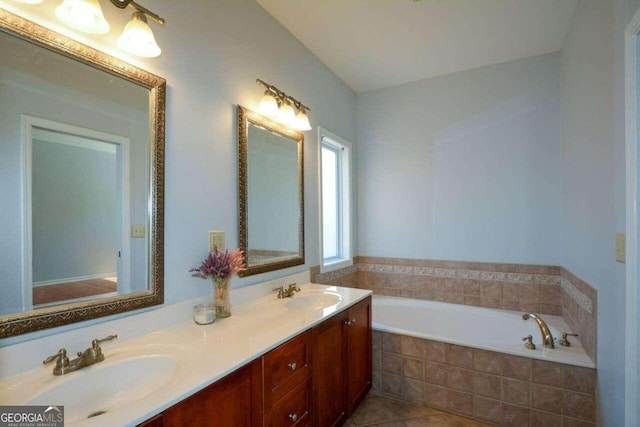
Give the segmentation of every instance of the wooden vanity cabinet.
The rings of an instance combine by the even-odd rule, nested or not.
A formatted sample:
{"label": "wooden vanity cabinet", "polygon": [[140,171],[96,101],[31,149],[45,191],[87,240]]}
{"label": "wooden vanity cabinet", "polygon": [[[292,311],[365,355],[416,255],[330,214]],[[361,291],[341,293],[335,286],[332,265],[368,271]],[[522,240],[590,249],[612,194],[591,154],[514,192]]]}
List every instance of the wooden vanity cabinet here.
{"label": "wooden vanity cabinet", "polygon": [[250,363],[242,367],[142,424],[145,427],[181,427],[185,426],[228,427],[234,426],[251,427],[304,427],[308,426],[325,427],[342,425],[352,413],[371,388],[372,363],[371,340],[371,296],[349,308],[327,319],[312,329],[295,337]]}
{"label": "wooden vanity cabinet", "polygon": [[228,375],[206,388],[163,412],[162,417],[162,427],[207,426],[218,426],[222,427],[235,426],[257,427],[263,425],[262,410],[262,371],[261,360],[258,359]]}
{"label": "wooden vanity cabinet", "polygon": [[314,426],[323,427],[342,425],[370,390],[372,378],[371,325],[371,297],[368,297],[347,310],[328,319],[313,329],[313,398]]}

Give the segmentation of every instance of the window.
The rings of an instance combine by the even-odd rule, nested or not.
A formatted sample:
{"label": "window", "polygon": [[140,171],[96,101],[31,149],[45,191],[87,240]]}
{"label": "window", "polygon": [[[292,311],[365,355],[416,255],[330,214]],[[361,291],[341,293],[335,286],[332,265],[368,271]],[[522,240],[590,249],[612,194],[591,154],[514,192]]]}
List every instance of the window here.
{"label": "window", "polygon": [[339,137],[319,127],[320,153],[320,213],[321,235],[320,242],[322,259],[321,268],[323,272],[345,267],[352,264],[351,201],[351,144]]}

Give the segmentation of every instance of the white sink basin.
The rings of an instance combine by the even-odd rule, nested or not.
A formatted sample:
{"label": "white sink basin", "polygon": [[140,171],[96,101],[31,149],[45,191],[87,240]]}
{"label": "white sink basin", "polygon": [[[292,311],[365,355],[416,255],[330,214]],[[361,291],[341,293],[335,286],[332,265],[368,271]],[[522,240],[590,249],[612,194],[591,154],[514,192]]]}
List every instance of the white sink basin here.
{"label": "white sink basin", "polygon": [[147,396],[170,382],[174,377],[178,369],[177,363],[170,357],[162,355],[151,355],[125,359],[108,363],[106,361],[54,379],[50,385],[24,403],[30,405],[64,405],[65,413],[65,422],[72,423],[107,413],[111,410],[117,409],[131,404]]}
{"label": "white sink basin", "polygon": [[296,310],[318,310],[337,305],[342,300],[342,296],[336,293],[328,292],[314,292],[312,293],[308,293],[304,295],[295,295],[284,305],[287,309]]}

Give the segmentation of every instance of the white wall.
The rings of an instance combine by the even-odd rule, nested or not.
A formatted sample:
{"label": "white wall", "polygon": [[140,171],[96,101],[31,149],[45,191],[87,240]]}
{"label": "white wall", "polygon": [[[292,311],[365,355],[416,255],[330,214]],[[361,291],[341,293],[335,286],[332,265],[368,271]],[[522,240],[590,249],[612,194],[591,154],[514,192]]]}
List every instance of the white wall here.
{"label": "white wall", "polygon": [[[191,0],[187,8],[183,3],[170,0],[155,0],[149,7],[168,21],[163,27],[150,22],[163,53],[159,58],[144,60],[124,57],[134,63],[167,79],[167,100],[165,194],[165,303],[170,304],[211,293],[210,282],[190,277],[188,270],[196,266],[207,253],[207,230],[225,230],[227,247],[235,248],[238,244],[236,104],[255,109],[264,91],[254,82],[257,77],[277,86],[309,106],[312,126],[321,125],[355,142],[355,93],[253,0]],[[232,287],[238,287],[302,271],[319,264],[318,222],[317,139],[315,132],[305,132],[305,209],[306,265],[232,281]],[[102,0],[102,7],[113,28],[108,37],[75,37],[90,45],[121,56],[114,48],[118,33],[130,16]],[[10,8],[33,20],[66,32],[52,17],[52,10],[59,2],[48,0],[41,6],[32,7],[1,1],[0,6]],[[6,340],[4,345],[75,327],[71,326]],[[49,10],[49,17],[40,16],[39,10]]]}
{"label": "white wall", "polygon": [[358,94],[358,121],[359,255],[496,262],[558,264],[560,256],[561,165],[559,75],[560,58],[557,53],[514,61],[370,92]]}

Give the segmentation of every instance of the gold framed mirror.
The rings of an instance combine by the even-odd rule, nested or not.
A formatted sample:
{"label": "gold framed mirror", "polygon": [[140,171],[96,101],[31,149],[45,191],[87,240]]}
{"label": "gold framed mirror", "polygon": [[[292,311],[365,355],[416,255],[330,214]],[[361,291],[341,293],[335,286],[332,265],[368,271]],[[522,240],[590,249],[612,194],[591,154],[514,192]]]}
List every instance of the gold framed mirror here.
{"label": "gold framed mirror", "polygon": [[0,49],[3,59],[0,65],[0,179],[0,198],[4,206],[0,215],[0,232],[4,237],[0,262],[0,338],[13,336],[160,304],[164,302],[164,157],[166,80],[6,11],[0,8]]}
{"label": "gold framed mirror", "polygon": [[246,108],[238,105],[239,210],[239,243],[244,255],[247,268],[238,274],[248,276],[304,264],[304,197],[303,160],[304,136],[299,132],[290,129],[272,120]]}

